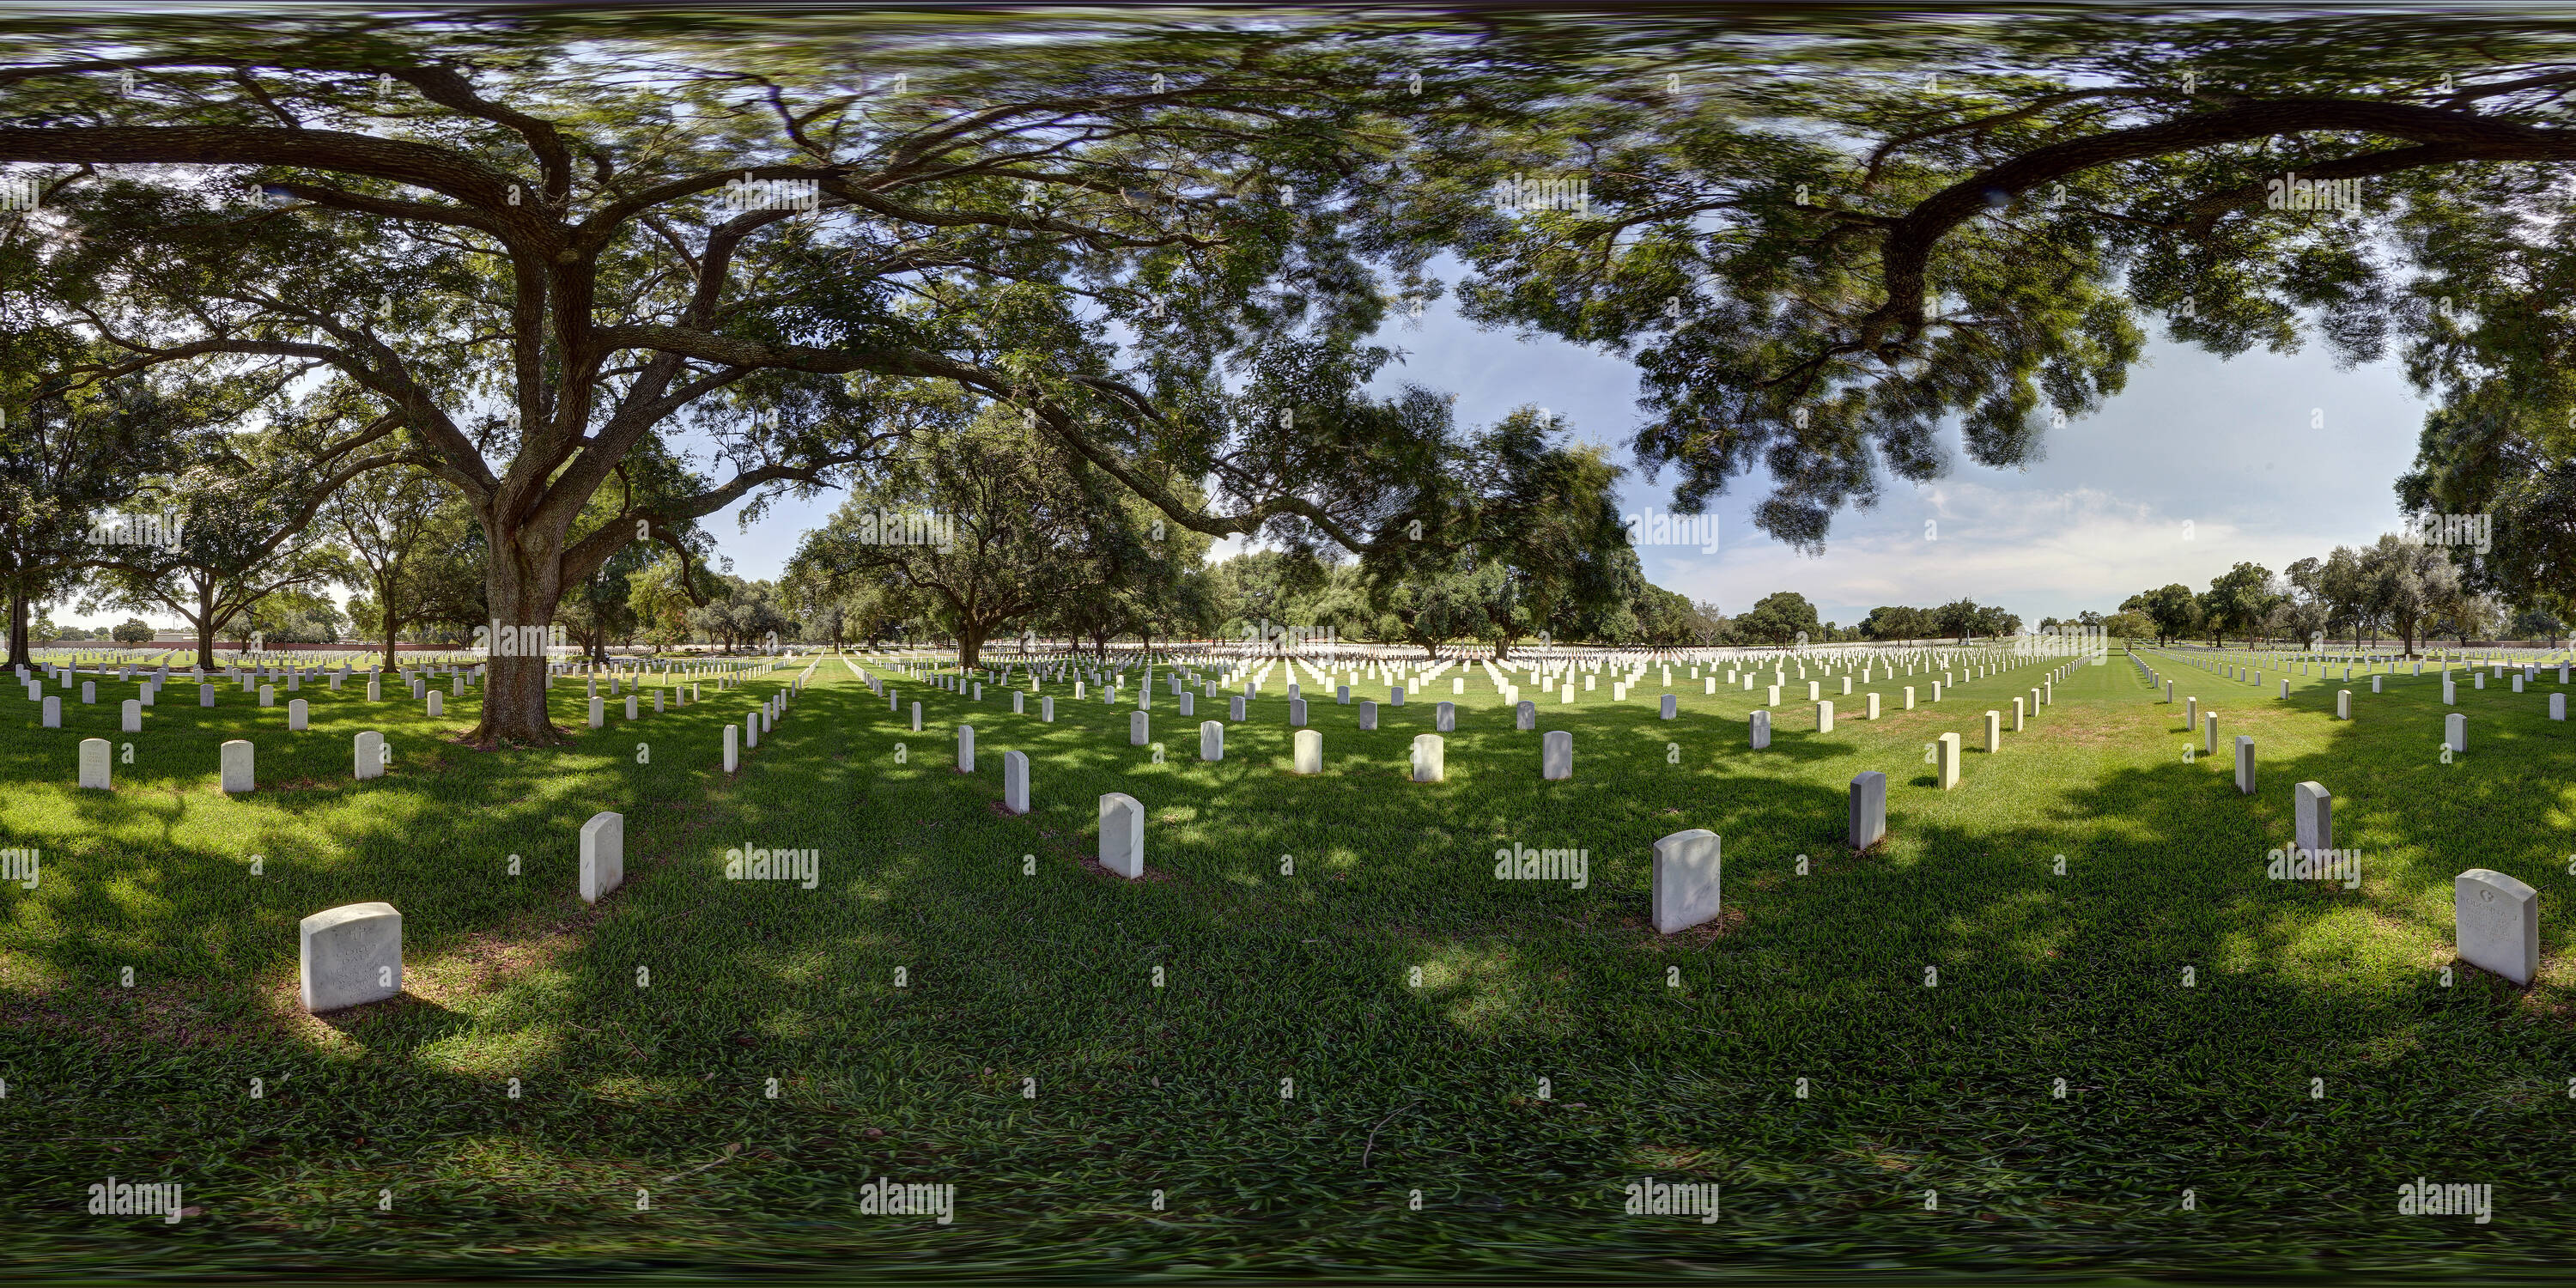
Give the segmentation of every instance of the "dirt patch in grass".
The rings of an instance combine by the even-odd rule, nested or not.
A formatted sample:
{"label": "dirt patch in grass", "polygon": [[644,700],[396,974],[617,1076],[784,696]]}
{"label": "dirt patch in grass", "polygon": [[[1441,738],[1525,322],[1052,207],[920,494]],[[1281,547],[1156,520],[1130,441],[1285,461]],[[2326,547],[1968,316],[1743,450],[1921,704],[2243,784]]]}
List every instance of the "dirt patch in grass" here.
{"label": "dirt patch in grass", "polygon": [[1656,934],[1650,916],[1621,917],[1617,925],[1635,937],[1632,946],[1640,949],[1674,947],[1689,949],[1703,948],[1718,940],[1739,932],[1748,920],[1748,914],[1740,908],[1727,908],[1711,921],[1667,935]]}
{"label": "dirt patch in grass", "polygon": [[577,918],[542,927],[519,926],[471,935],[444,952],[404,964],[403,977],[406,993],[443,1006],[495,992],[506,984],[538,970],[551,967],[578,946],[599,915],[595,907]]}

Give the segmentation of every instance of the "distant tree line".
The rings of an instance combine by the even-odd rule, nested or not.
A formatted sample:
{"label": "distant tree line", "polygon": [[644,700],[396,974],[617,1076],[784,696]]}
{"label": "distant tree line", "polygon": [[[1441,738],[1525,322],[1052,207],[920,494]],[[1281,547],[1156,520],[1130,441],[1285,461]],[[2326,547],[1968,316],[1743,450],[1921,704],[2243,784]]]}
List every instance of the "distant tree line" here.
{"label": "distant tree line", "polygon": [[2258,564],[2240,561],[2197,593],[2179,582],[2132,596],[2121,605],[2125,634],[2166,642],[2174,639],[2244,640],[2249,647],[2268,641],[2349,638],[2357,649],[2393,634],[2410,655],[2425,641],[2449,637],[2462,643],[2499,637],[2552,643],[2567,631],[2556,598],[2532,583],[2518,599],[2501,594],[2486,551],[2386,534],[2367,547],[2337,547],[2325,557],[2300,558],[2278,575]]}

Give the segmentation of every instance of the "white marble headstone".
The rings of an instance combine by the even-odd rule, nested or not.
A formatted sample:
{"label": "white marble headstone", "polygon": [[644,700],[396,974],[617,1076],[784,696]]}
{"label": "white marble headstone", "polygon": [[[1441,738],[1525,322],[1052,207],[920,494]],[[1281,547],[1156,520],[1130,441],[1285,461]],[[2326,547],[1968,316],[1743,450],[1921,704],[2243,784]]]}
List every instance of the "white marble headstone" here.
{"label": "white marble headstone", "polygon": [[1411,753],[1411,772],[1413,781],[1421,783],[1437,783],[1445,780],[1445,740],[1437,734],[1420,734],[1413,739]]}
{"label": "white marble headstone", "polygon": [[1721,911],[1722,878],[1721,837],[1705,829],[1692,829],[1667,835],[1653,844],[1652,907],[1656,933],[1671,934],[1715,919]]}
{"label": "white marble headstone", "polygon": [[1557,780],[1570,779],[1573,765],[1573,744],[1571,731],[1559,730],[1544,733],[1542,743],[1542,780]]}
{"label": "white marble headstone", "polygon": [[1014,815],[1024,815],[1030,812],[1029,762],[1026,754],[1018,751],[1006,751],[1003,756],[1004,808]]}
{"label": "white marble headstone", "polygon": [[602,812],[595,815],[582,826],[579,836],[579,894],[584,902],[596,902],[623,883],[623,815],[616,812]]}
{"label": "white marble headstone", "polygon": [[389,903],[371,902],[340,906],[299,919],[299,997],[307,1012],[325,1012],[392,998],[402,993],[401,914]]}
{"label": "white marble headstone", "polygon": [[1854,777],[1850,782],[1847,842],[1854,850],[1866,850],[1886,834],[1887,783],[1884,772],[1866,771]]}
{"label": "white marble headstone", "polygon": [[1141,878],[1143,871],[1143,813],[1141,805],[1130,795],[1114,792],[1101,795],[1098,806],[1099,834],[1098,862],[1112,872],[1130,880]]}
{"label": "white marble headstone", "polygon": [[2316,781],[2304,781],[2294,785],[2294,816],[2295,844],[2298,849],[2313,852],[2333,849],[2332,794]]}
{"label": "white marble headstone", "polygon": [[2491,870],[2475,867],[2455,877],[2455,938],[2459,959],[2524,986],[2531,984],[2539,965],[2539,927],[2537,891],[2517,878]]}

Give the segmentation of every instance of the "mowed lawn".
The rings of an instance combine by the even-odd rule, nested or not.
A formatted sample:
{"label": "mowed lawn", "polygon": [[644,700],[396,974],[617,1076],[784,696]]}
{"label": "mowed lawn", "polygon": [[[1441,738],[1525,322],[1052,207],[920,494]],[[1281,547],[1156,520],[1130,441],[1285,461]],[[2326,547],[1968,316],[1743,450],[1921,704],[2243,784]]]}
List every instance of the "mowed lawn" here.
{"label": "mowed lawn", "polygon": [[[2232,682],[2183,666],[2180,649],[2154,662],[2259,747],[2261,790],[2247,798],[2123,655],[2076,669],[2026,731],[1985,755],[1981,719],[2064,660],[2038,660],[1902,712],[1899,678],[1841,697],[1834,733],[1786,699],[1767,752],[1747,747],[1748,695],[1675,680],[1682,718],[1655,719],[1656,673],[1629,702],[1539,700],[1539,728],[1574,731],[1574,778],[1542,782],[1538,749],[1473,665],[1442,785],[1409,783],[1406,754],[1450,678],[1360,733],[1356,708],[1314,701],[1326,772],[1293,776],[1281,672],[1209,765],[1167,690],[1151,710],[1163,762],[1126,742],[1128,706],[1058,697],[1054,724],[897,676],[898,712],[832,657],[734,777],[720,772],[721,730],[795,674],[763,670],[700,705],[584,731],[569,751],[486,755],[455,745],[479,699],[452,700],[446,718],[309,684],[310,733],[232,687],[212,712],[173,683],[138,736],[115,733],[120,684],[41,731],[34,705],[0,690],[0,846],[42,849],[39,887],[0,889],[0,1072],[9,1260],[148,1270],[321,1266],[386,1274],[821,1262],[985,1276],[1539,1267],[1570,1274],[1774,1267],[2506,1271],[2576,1252],[2561,1194],[2576,1182],[2576,934],[2576,742],[2537,692],[2460,688],[2471,750],[2444,765],[2438,680]],[[407,998],[315,1020],[295,1009],[296,919],[326,907],[381,898],[405,914]],[[2449,962],[2451,877],[2475,865],[2515,874],[2542,894],[2544,978],[2528,992]],[[1651,842],[1690,827],[1724,837],[1725,917],[1666,940],[1648,926]],[[2311,778],[2334,791],[2338,846],[2362,851],[2362,888],[2266,880],[2265,851],[2291,844],[2291,784]],[[578,827],[603,808],[628,815],[627,886],[592,909],[574,895]],[[1148,878],[1127,883],[1096,867],[1096,797],[1112,790],[1145,805]],[[108,1178],[185,1184],[186,1221],[87,1215],[85,1187]],[[1624,1215],[1622,1186],[1646,1176],[1723,1185],[1719,1218]],[[2493,1185],[2494,1220],[2398,1215],[2397,1186],[2414,1178]],[[1843,847],[1847,780],[1869,768],[1889,774],[1890,837],[1866,855]],[[955,1221],[860,1213],[864,1181],[954,1184]],[[1588,885],[1494,879],[1496,849],[1584,850]],[[816,851],[818,882],[726,880],[730,848]],[[137,744],[113,797],[71,788],[80,736]],[[214,790],[215,744],[238,735],[259,745],[261,792],[231,800]],[[1001,755],[1031,756],[1035,813],[1000,811]],[[1969,747],[1959,788],[1937,791],[1925,744],[1952,731]],[[385,731],[393,773],[352,783],[350,736]],[[976,773],[953,768],[959,722],[978,728]],[[557,684],[558,723],[581,726],[581,685]],[[2337,687],[2355,688],[2355,721],[2330,719]]]}

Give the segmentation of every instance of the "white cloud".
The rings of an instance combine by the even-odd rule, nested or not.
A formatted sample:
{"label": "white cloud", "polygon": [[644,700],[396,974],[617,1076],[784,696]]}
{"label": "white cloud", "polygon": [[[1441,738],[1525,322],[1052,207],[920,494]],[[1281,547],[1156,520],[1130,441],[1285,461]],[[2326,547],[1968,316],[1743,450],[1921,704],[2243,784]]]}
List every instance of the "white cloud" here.
{"label": "white cloud", "polygon": [[[2031,621],[2091,609],[2108,612],[2136,592],[2176,581],[2198,589],[2239,561],[2254,562],[2278,574],[2292,561],[2374,538],[2378,530],[2364,521],[2347,533],[2243,524],[2221,515],[2185,516],[2096,487],[2024,492],[1976,480],[1952,479],[1925,488],[1905,501],[1884,503],[1859,530],[1837,536],[1822,557],[1806,558],[1758,534],[1713,556],[1648,550],[1650,575],[1669,589],[1714,601],[1732,615],[1773,591],[1796,590],[1816,605],[1822,617],[1848,626],[1882,603],[1927,606],[1963,597],[1999,604]],[[1937,519],[1937,533],[1927,540],[1922,519]]]}
{"label": "white cloud", "polygon": [[[2254,549],[2245,533],[2225,522],[2196,523],[2188,541],[2180,519],[2157,513],[2154,506],[2088,487],[2052,493],[2017,492],[1971,480],[1950,480],[1925,489],[1907,505],[1883,504],[1863,529],[1836,538],[1823,556],[1808,559],[1760,535],[1710,556],[1682,553],[1662,556],[1660,584],[1738,613],[1768,593],[1789,588],[1807,596],[1827,619],[1850,625],[1881,603],[1932,605],[1964,596],[2016,610],[2032,620],[2061,610],[2036,608],[2041,603],[2084,603],[2107,611],[2105,586],[2140,589],[2174,580],[2193,581],[2220,552]],[[1927,537],[1924,518],[1936,525]]]}

